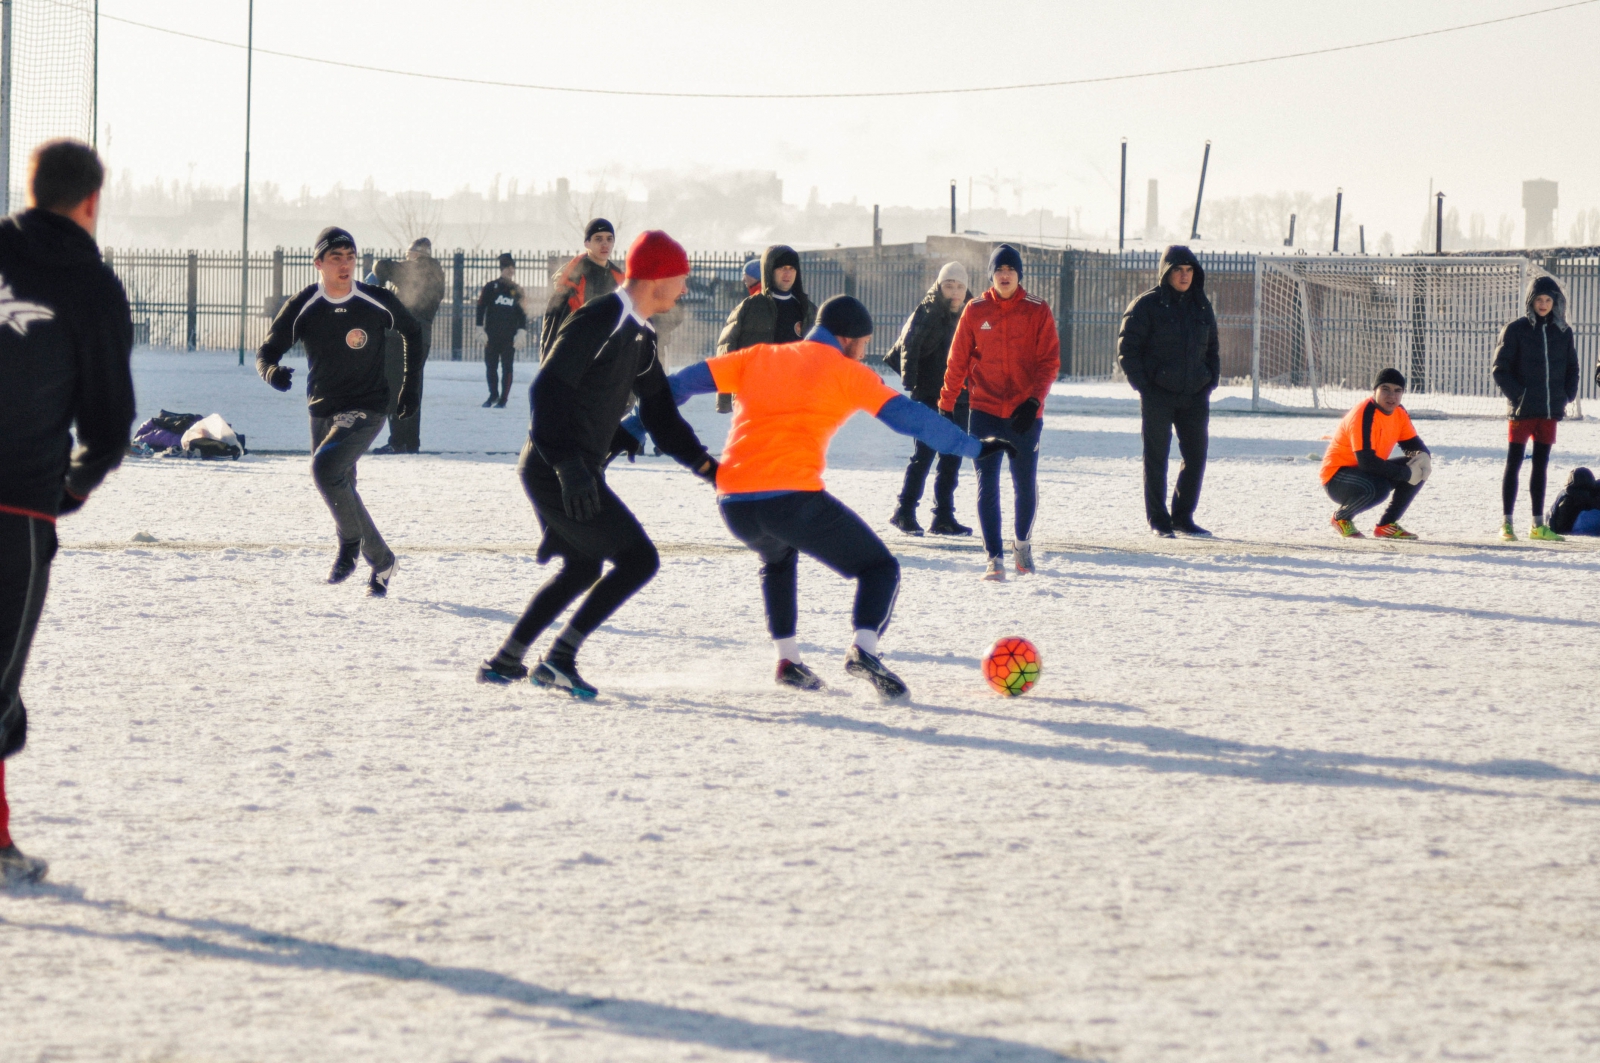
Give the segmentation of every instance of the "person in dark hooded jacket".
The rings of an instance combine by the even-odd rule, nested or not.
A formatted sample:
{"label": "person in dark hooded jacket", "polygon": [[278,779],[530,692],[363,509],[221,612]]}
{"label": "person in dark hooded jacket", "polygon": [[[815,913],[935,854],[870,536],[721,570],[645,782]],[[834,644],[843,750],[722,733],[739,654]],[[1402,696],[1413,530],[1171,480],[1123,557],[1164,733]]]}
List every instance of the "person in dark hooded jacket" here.
{"label": "person in dark hooded jacket", "polygon": [[0,671],[0,886],[42,879],[46,862],[20,853],[10,837],[4,761],[23,749],[27,736],[27,714],[19,688],[47,592],[51,564],[57,548],[56,519],[78,509],[125,454],[136,407],[129,361],[134,331],[122,283],[102,260],[94,236],[105,169],[90,145],[62,138],[39,145],[29,162],[29,209],[0,221],[0,423],[0,659],[5,662]]}
{"label": "person in dark hooded jacket", "polygon": [[[1205,272],[1190,248],[1176,244],[1166,249],[1160,261],[1157,285],[1130,303],[1123,315],[1118,340],[1118,361],[1129,383],[1140,395],[1144,461],[1144,482],[1147,519],[1157,535],[1170,538],[1177,532],[1200,537],[1211,534],[1194,522],[1207,456],[1210,395],[1220,380],[1219,336],[1215,312],[1204,290]],[[1175,428],[1182,461],[1169,513],[1165,496],[1171,439]]]}
{"label": "person in dark hooded jacket", "polygon": [[1561,537],[1545,522],[1543,505],[1546,491],[1548,462],[1556,437],[1556,424],[1565,417],[1565,405],[1577,399],[1579,375],[1574,335],[1565,318],[1566,298],[1556,278],[1546,275],[1533,279],[1526,294],[1526,314],[1505,325],[1493,361],[1493,380],[1508,399],[1509,445],[1502,486],[1504,520],[1500,538],[1514,542],[1513,518],[1520,471],[1528,440],[1533,440],[1533,459],[1529,483],[1533,514],[1530,539],[1559,542]]}
{"label": "person in dark hooded jacket", "polygon": [[[730,314],[718,340],[716,354],[720,356],[758,344],[791,343],[799,341],[816,322],[817,307],[803,290],[799,254],[787,245],[774,245],[767,248],[762,258],[761,289],[740,302]],[[718,394],[717,409],[719,413],[732,413],[732,395]]]}
{"label": "person in dark hooded jacket", "polygon": [[[923,299],[908,318],[894,346],[884,361],[901,375],[904,388],[913,400],[937,412],[951,344],[963,309],[972,300],[966,269],[960,262],[946,262]],[[889,523],[909,535],[924,534],[915,514],[937,451],[918,439],[906,471],[898,506]],[[954,500],[962,459],[959,454],[938,455],[934,517],[929,530],[935,535],[971,535],[972,529],[955,521]],[[963,390],[949,419],[965,431],[969,420],[969,395]]]}

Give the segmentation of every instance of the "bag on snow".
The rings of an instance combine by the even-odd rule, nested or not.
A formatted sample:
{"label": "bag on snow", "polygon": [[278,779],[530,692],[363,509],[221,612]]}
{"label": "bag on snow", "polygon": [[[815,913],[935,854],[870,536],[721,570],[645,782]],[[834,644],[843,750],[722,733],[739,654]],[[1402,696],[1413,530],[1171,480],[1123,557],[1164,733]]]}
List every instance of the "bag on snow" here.
{"label": "bag on snow", "polygon": [[187,453],[197,455],[203,459],[236,459],[246,452],[242,437],[238,436],[221,415],[215,413],[196,421],[182,434],[181,447]]}
{"label": "bag on snow", "polygon": [[1580,530],[1580,525],[1585,529],[1594,527],[1600,516],[1594,512],[1600,509],[1600,489],[1591,470],[1581,467],[1573,470],[1564,489],[1556,498],[1548,513],[1546,522],[1551,529],[1559,534],[1600,535],[1600,530]]}

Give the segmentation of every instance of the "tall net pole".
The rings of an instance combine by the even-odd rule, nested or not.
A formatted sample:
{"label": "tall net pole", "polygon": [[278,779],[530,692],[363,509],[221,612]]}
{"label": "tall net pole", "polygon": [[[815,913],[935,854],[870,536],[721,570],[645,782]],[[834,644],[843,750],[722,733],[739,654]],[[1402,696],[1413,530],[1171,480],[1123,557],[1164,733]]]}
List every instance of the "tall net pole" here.
{"label": "tall net pole", "polygon": [[247,342],[248,312],[249,248],[248,234],[249,223],[251,114],[253,70],[253,0],[248,5],[245,140],[242,210],[242,237],[239,340],[238,351],[238,364],[243,367]]}
{"label": "tall net pole", "polygon": [[12,66],[13,17],[12,0],[0,0],[0,216],[11,212],[10,196],[11,152]]}

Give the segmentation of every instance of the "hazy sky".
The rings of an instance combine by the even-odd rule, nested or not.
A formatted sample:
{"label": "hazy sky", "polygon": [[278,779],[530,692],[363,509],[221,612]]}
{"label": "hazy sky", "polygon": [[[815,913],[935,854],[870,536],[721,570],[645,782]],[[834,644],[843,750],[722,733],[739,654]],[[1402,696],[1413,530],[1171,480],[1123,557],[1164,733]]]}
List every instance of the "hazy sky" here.
{"label": "hazy sky", "polygon": [[[606,173],[614,183],[662,169],[774,169],[794,203],[816,186],[823,200],[938,205],[947,201],[949,178],[978,177],[974,204],[1080,213],[1085,227],[1115,227],[1118,138],[1130,139],[1130,186],[1142,201],[1146,178],[1160,178],[1166,224],[1187,224],[1204,140],[1214,141],[1207,197],[1344,187],[1347,209],[1375,235],[1389,229],[1404,248],[1416,238],[1432,178],[1462,214],[1513,215],[1521,235],[1520,181],[1539,176],[1561,181],[1561,235],[1574,210],[1600,206],[1600,156],[1593,65],[1600,32],[1600,3],[1521,21],[1358,51],[1230,70],[1090,86],[908,100],[790,101],[620,99],[437,83],[256,55],[253,179],[277,181],[288,193],[374,179],[384,189],[484,189],[495,174],[539,185],[565,175],[581,186]],[[951,3],[938,0],[810,3],[454,0],[258,0],[255,16],[257,46],[322,57],[454,75],[567,85],[690,91],[854,91],[971,86],[1096,76],[1242,59],[1386,37],[1548,7],[1561,0],[1288,0]],[[243,145],[244,52],[104,21],[101,39],[101,141],[115,170],[231,185],[239,182]],[[102,12],[242,43],[246,0],[102,0]]]}

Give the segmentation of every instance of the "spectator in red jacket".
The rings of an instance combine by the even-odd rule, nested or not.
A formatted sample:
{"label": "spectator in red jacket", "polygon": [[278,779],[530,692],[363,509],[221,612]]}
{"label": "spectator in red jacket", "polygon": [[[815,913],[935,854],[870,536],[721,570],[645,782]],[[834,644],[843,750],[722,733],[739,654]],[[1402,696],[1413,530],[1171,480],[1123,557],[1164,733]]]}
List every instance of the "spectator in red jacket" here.
{"label": "spectator in red jacket", "polygon": [[[988,263],[993,285],[981,297],[968,303],[962,313],[949,353],[939,405],[941,412],[951,415],[964,388],[970,391],[970,433],[1009,440],[1017,449],[1009,460],[1015,496],[1015,537],[1012,543],[1016,573],[1032,574],[1031,531],[1037,506],[1036,476],[1044,401],[1060,370],[1059,336],[1050,306],[1021,287],[1022,261],[1018,250],[1004,243],[994,250]],[[1005,580],[999,489],[1000,455],[996,453],[977,462],[979,481],[978,510],[988,561],[985,580]]]}

